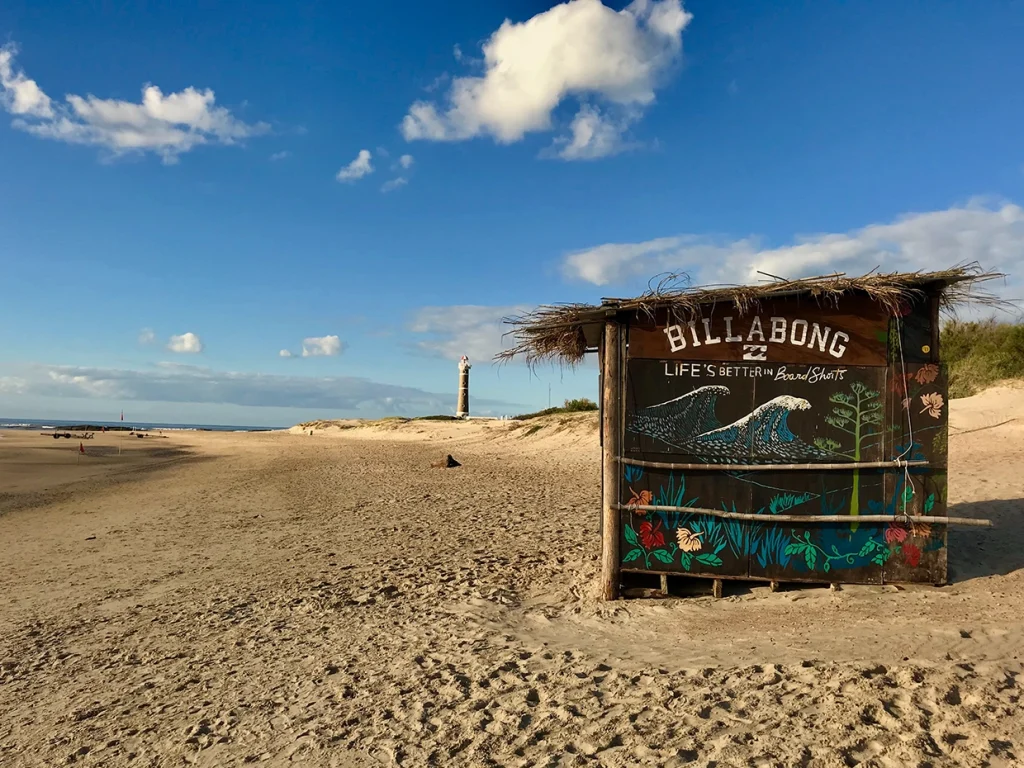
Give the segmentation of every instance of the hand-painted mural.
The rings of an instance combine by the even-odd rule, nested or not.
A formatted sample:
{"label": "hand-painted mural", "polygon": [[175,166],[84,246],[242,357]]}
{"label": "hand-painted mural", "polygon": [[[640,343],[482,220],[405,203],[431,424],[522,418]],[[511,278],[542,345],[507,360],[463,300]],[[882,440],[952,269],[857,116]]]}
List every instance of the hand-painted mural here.
{"label": "hand-painted mural", "polygon": [[[926,522],[929,515],[945,515],[946,412],[944,371],[934,362],[909,362],[899,354],[888,365],[846,366],[759,362],[711,362],[629,357],[626,370],[625,458],[668,463],[707,464],[709,469],[665,470],[623,465],[622,504],[635,508],[623,513],[620,546],[623,569],[777,580],[879,583],[885,581],[942,583],[946,576],[946,529]],[[926,466],[805,470],[758,469],[720,470],[715,465],[773,465],[866,463],[897,460],[926,461]],[[697,512],[659,512],[636,510],[637,506],[675,506],[758,514],[764,521],[731,520]],[[910,336],[894,320],[896,333],[878,335],[878,344],[898,346]],[[813,523],[814,516],[850,515],[850,523]],[[891,523],[858,522],[858,515],[892,515]],[[808,522],[771,520],[778,515],[808,518]],[[913,328],[918,348],[929,329]]]}

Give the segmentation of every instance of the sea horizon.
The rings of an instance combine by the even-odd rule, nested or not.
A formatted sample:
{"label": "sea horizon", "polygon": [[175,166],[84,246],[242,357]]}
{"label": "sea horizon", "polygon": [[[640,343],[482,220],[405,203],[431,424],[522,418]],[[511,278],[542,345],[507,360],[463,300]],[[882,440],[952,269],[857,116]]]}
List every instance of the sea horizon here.
{"label": "sea horizon", "polygon": [[221,425],[211,424],[175,423],[147,422],[125,420],[107,421],[88,419],[50,419],[9,417],[0,417],[0,429],[33,430],[45,430],[80,426],[101,427],[147,431],[161,430],[170,431],[237,431],[248,432],[287,429],[291,426]]}

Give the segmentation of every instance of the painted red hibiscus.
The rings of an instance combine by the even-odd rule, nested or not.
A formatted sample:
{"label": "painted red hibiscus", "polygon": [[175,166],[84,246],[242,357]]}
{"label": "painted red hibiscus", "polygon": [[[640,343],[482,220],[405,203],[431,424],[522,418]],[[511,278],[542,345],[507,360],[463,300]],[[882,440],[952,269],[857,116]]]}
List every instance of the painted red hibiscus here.
{"label": "painted red hibiscus", "polygon": [[892,524],[887,528],[884,535],[887,544],[900,543],[904,542],[907,538],[908,532],[904,526],[896,524]]}
{"label": "painted red hibiscus", "polygon": [[920,562],[922,554],[921,550],[915,544],[908,543],[903,546],[904,562],[911,567],[917,567]]}
{"label": "painted red hibiscus", "polygon": [[658,547],[664,546],[665,542],[663,532],[660,530],[661,524],[660,520],[654,527],[648,520],[640,525],[639,533],[640,539],[644,547],[649,550]]}

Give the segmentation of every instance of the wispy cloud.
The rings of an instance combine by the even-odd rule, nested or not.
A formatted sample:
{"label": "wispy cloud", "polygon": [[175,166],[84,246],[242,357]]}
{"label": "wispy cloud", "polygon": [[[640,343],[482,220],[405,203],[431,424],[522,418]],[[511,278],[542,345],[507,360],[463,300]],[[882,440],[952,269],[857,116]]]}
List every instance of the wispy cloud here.
{"label": "wispy cloud", "polygon": [[356,181],[374,172],[374,168],[372,164],[372,155],[370,151],[366,149],[361,149],[354,160],[337,172],[337,181],[348,182]]}
{"label": "wispy cloud", "polygon": [[407,169],[411,168],[414,163],[414,157],[410,154],[403,154],[399,159],[399,164],[403,169]]}
{"label": "wispy cloud", "polygon": [[[199,403],[261,407],[311,408],[327,411],[345,411],[357,415],[447,413],[452,411],[454,404],[451,394],[442,394],[355,377],[306,377],[217,371],[199,366],[164,363],[147,370],[134,370],[54,365],[25,365],[13,375],[0,376],[0,391],[13,396],[28,394],[43,397],[74,398],[93,398],[109,400],[184,403]],[[515,407],[509,403],[483,398],[474,398],[474,406]]]}
{"label": "wispy cloud", "polygon": [[213,144],[230,145],[270,131],[266,123],[249,124],[237,119],[227,108],[216,105],[213,90],[190,87],[166,95],[155,84],[143,87],[141,102],[135,102],[69,94],[63,103],[56,103],[14,63],[18,50],[12,43],[0,48],[0,105],[15,117],[13,126],[40,137],[69,143],[96,146],[109,150],[115,156],[131,153],[154,152],[167,164],[176,163],[179,155],[202,145]]}
{"label": "wispy cloud", "polygon": [[[569,0],[518,24],[507,19],[483,45],[483,75],[453,78],[444,102],[418,101],[412,104],[400,127],[406,140],[459,141],[487,135],[504,144],[521,140],[526,133],[552,131],[553,113],[562,102],[573,98],[582,99],[568,136],[557,139],[552,151],[566,160],[591,159],[620,152],[626,143],[624,133],[655,100],[655,92],[680,57],[682,32],[691,19],[679,0],[636,0],[618,13],[597,0]],[[461,49],[455,47],[456,60],[463,60]]]}
{"label": "wispy cloud", "polygon": [[508,346],[508,339],[502,338],[508,330],[501,322],[503,318],[527,310],[526,306],[498,306],[457,305],[420,308],[409,321],[408,330],[422,337],[415,342],[417,348],[430,354],[457,361],[464,354],[474,360],[487,361]]}
{"label": "wispy cloud", "polygon": [[381,192],[387,193],[398,189],[406,185],[409,181],[404,177],[398,177],[384,183],[381,187]]}
{"label": "wispy cloud", "polygon": [[279,356],[283,358],[290,358],[294,357],[294,353],[286,349],[281,349],[279,352]]}
{"label": "wispy cloud", "polygon": [[203,352],[204,346],[199,336],[191,332],[187,332],[180,335],[174,335],[170,337],[167,347],[168,350],[176,353],[193,354],[197,354]]}
{"label": "wispy cloud", "polygon": [[764,247],[758,238],[717,241],[694,235],[683,235],[633,243],[610,243],[566,255],[561,265],[565,276],[600,286],[647,279],[662,272],[688,271],[700,282],[759,282],[768,274],[792,278],[839,271],[858,275],[877,268],[887,271],[929,270],[977,260],[984,268],[1006,272],[1011,275],[1001,293],[1012,301],[1024,298],[1024,281],[1021,276],[1024,265],[1024,208],[1008,202],[992,205],[977,199],[965,205],[938,211],[908,214],[888,223],[874,224],[847,232],[802,236],[781,247]]}
{"label": "wispy cloud", "polygon": [[138,343],[145,345],[155,343],[156,339],[155,332],[150,328],[143,328],[138,337]]}
{"label": "wispy cloud", "polygon": [[291,156],[291,152],[287,150],[282,150],[284,151],[277,152],[270,155],[269,160],[277,162],[288,158]]}

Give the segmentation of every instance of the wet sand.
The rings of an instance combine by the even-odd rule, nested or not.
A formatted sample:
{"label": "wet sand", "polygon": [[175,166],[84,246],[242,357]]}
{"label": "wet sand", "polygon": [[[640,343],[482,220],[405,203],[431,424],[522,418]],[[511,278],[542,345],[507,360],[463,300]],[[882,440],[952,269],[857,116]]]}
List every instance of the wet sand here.
{"label": "wet sand", "polygon": [[[497,423],[411,423],[287,433],[183,433],[161,441],[161,449],[188,451],[162,467],[154,455],[129,466],[78,479],[66,457],[0,439],[0,479],[21,478],[0,524],[0,765],[284,765],[831,766],[1011,766],[1024,764],[1024,708],[1020,702],[1024,636],[1024,423],[999,421],[1024,411],[1022,391],[1008,390],[952,405],[950,490],[956,515],[994,518],[998,528],[950,533],[951,586],[802,589],[733,588],[722,601],[707,597],[602,603],[593,598],[598,565],[599,455],[594,415],[546,420],[540,430]],[[448,452],[464,464],[453,470],[428,467]],[[45,469],[27,470],[30,453]]]}

